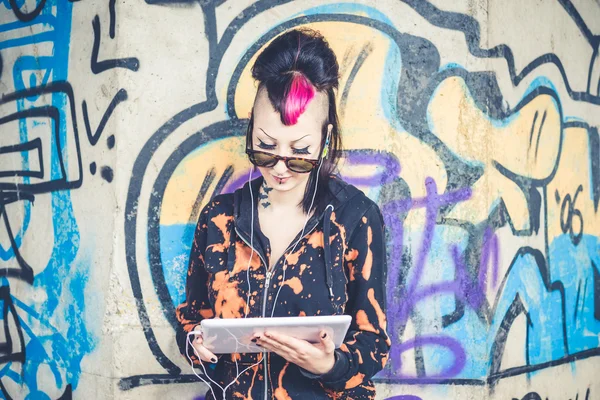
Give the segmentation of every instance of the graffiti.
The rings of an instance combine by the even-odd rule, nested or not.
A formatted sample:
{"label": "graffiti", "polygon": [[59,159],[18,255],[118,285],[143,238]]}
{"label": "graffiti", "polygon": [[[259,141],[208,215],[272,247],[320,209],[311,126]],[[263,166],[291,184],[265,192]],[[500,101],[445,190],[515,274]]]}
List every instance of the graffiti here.
{"label": "graffiti", "polygon": [[[124,68],[133,71],[137,71],[139,68],[139,60],[136,58],[110,59],[108,60],[98,61],[101,38],[101,28],[99,16],[97,14],[93,19],[92,23],[94,35],[94,39],[91,57],[91,69],[95,75],[111,69],[118,68]],[[114,37],[114,10],[114,1],[111,4],[111,19],[110,34],[111,38]]]}
{"label": "graffiti", "polygon": [[[388,230],[388,326],[393,342],[389,366],[375,378],[381,383],[487,385],[492,389],[502,380],[599,355],[596,285],[598,273],[598,237],[593,235],[600,195],[598,129],[585,121],[573,121],[563,105],[574,101],[599,106],[600,97],[577,87],[561,57],[551,53],[539,55],[524,63],[507,43],[483,49],[479,22],[473,16],[442,10],[425,1],[394,2],[396,7],[432,29],[446,29],[463,34],[469,56],[474,60],[504,59],[506,68],[472,71],[455,64],[441,65],[442,49],[428,38],[403,32],[384,13],[372,7],[334,3],[314,8],[299,7],[248,42],[243,25],[269,10],[295,2],[258,1],[241,12],[235,22],[216,35],[218,3],[200,2],[210,49],[205,100],[177,112],[145,144],[134,164],[125,215],[127,265],[142,327],[150,349],[166,373],[134,376],[121,379],[120,388],[127,391],[141,385],[193,381],[164,350],[152,327],[162,319],[175,328],[173,306],[182,300],[186,264],[194,226],[202,205],[215,195],[239,189],[248,179],[249,166],[237,152],[243,136],[252,93],[248,69],[252,59],[278,32],[305,25],[323,31],[338,54],[342,73],[339,108],[348,148],[343,157],[342,176],[379,202]],[[597,42],[570,1],[558,2],[591,47]],[[160,145],[168,139],[179,143],[161,163],[159,174],[144,179]],[[501,88],[503,79],[515,87],[526,85],[510,102]],[[380,132],[402,144],[392,150],[386,139],[373,136],[361,139],[361,132]],[[148,314],[145,303],[154,298],[162,306],[162,317]],[[558,70],[558,79],[551,81],[538,72],[550,64]],[[201,121],[199,131],[183,135],[182,125],[191,120]],[[227,50],[237,42],[249,43],[243,53],[232,56]],[[342,32],[350,30],[361,41],[348,41]],[[575,260],[581,261],[577,273],[566,273]],[[138,231],[138,218],[147,220],[147,231]],[[577,181],[569,178],[571,170],[584,171]],[[227,85],[226,98],[221,96],[216,84]],[[142,183],[151,186],[151,197],[143,195]],[[136,251],[141,240],[147,247],[147,255]],[[147,256],[149,274],[139,271]],[[381,82],[374,86],[372,76],[381,76]],[[225,118],[213,116],[224,107]],[[227,162],[212,155],[228,154]],[[151,283],[155,294],[142,290]],[[183,187],[193,187],[183,199]],[[146,2],[167,5],[180,2]],[[523,331],[520,343],[513,337]],[[516,353],[519,361],[508,361]]]}
{"label": "graffiti", "polygon": [[421,397],[416,396],[412,395],[398,395],[400,396],[395,396],[386,398],[386,400],[422,400]]}
{"label": "graffiti", "polygon": [[[577,197],[583,189],[583,185],[579,185],[572,199],[570,194],[566,195],[562,203],[561,208],[560,219],[561,229],[563,233],[568,233],[574,246],[577,246],[582,238],[584,230],[584,223],[582,215],[580,211],[574,207],[574,203],[577,201]],[[576,235],[573,231],[574,216],[578,221],[578,230]],[[557,202],[560,202],[560,196],[557,190],[556,195]],[[567,213],[565,217],[565,209]]]}
{"label": "graffiti", "polygon": [[[83,358],[92,352],[97,340],[86,325],[86,291],[91,265],[80,249],[80,232],[70,192],[83,189],[84,144],[80,142],[75,90],[68,79],[72,8],[71,2],[48,0],[29,2],[10,0],[0,2],[0,7],[12,11],[14,19],[4,18],[0,26],[0,48],[3,52],[0,71],[3,92],[0,101],[0,166],[0,212],[2,235],[0,246],[1,272],[0,296],[3,312],[3,333],[0,340],[0,398],[47,398],[70,399],[80,383]],[[124,88],[118,93],[93,132],[87,107],[83,101],[83,117],[90,145],[95,146],[116,106],[128,97]],[[104,180],[112,182],[113,174],[111,167],[103,166],[100,171]],[[111,19],[110,35],[114,37],[115,24],[114,1],[109,4]],[[97,53],[92,58],[93,69],[111,68],[110,63],[97,62]],[[111,133],[106,142],[108,149],[115,148],[115,136]],[[96,53],[99,46],[99,38],[95,42]]]}
{"label": "graffiti", "polygon": [[[16,182],[12,181],[0,182],[0,213],[3,217],[5,228],[9,238],[13,252],[19,268],[3,268],[0,276],[17,277],[33,284],[33,269],[24,259],[21,254],[9,220],[6,205],[21,200],[26,200],[33,203],[35,195],[54,191],[77,188],[82,184],[82,169],[78,135],[75,120],[71,119],[74,142],[73,156],[78,170],[73,179],[67,173],[67,168],[63,155],[63,149],[59,147],[61,143],[60,134],[60,126],[64,124],[60,110],[50,104],[41,104],[36,107],[32,107],[0,118],[0,126],[28,119],[46,118],[50,120],[48,124],[51,132],[24,143],[0,147],[0,154],[5,154],[25,152],[28,156],[32,153],[31,164],[37,159],[37,170],[30,170],[31,165],[25,165],[25,169],[0,172],[0,177],[10,177],[15,176],[35,178],[39,179],[37,183],[27,182]],[[68,84],[54,83],[42,88],[35,88],[4,96],[0,101],[0,106],[10,103],[15,104],[28,98],[51,98],[43,95],[61,96],[65,98],[65,102],[70,108],[71,115],[75,119],[75,111],[73,105],[73,92]],[[53,167],[45,166],[43,154],[57,153],[59,174],[50,172]]]}
{"label": "graffiti", "polygon": [[[98,74],[114,68],[124,68],[136,72],[139,68],[139,59],[133,58],[98,61],[98,57],[101,33],[99,16],[97,14],[92,22],[94,34],[94,39],[91,60],[91,69],[94,74]],[[98,142],[106,126],[117,106],[128,99],[128,94],[125,88],[120,88],[112,99],[104,113],[95,131],[92,130],[89,118],[87,103],[84,99],[82,102],[82,109],[85,126],[88,139],[91,145],[95,146]],[[110,38],[114,40],[116,33],[116,0],[109,0],[109,13],[110,17],[109,34]],[[114,177],[114,170],[109,166],[102,166],[100,176],[110,184]],[[115,143],[115,135],[110,135],[107,140],[107,147],[113,150]],[[91,175],[95,175],[97,168],[96,163],[92,162],[89,167]]]}
{"label": "graffiti", "polygon": [[[82,107],[86,130],[87,136],[89,141],[92,146],[96,145],[103,131],[106,124],[110,118],[114,110],[118,104],[126,100],[127,100],[127,91],[124,89],[120,89],[114,97],[110,103],[101,120],[95,132],[96,133],[92,133],[89,120],[87,106],[85,99],[82,103]],[[114,146],[114,136],[113,134],[111,141],[113,144],[108,146],[111,148]]]}
{"label": "graffiti", "polygon": [[35,19],[41,13],[44,8],[46,4],[46,0],[40,0],[32,11],[28,12],[24,12],[21,10],[21,6],[17,4],[17,0],[8,0],[10,7],[19,21],[25,22],[29,22]]}
{"label": "graffiti", "polygon": [[[379,204],[386,224],[388,330],[392,339],[391,359],[375,379],[387,400],[448,398],[443,390],[460,387],[465,398],[551,399],[534,384],[549,377],[580,377],[600,355],[600,55],[598,33],[588,26],[593,5],[554,0],[524,6],[516,2],[487,2],[484,19],[471,1],[449,3],[407,0],[367,2],[147,0],[136,5],[111,0],[97,7],[77,0],[0,0],[0,301],[5,335],[0,335],[0,393],[5,398],[70,398],[81,382],[83,359],[95,349],[99,325],[90,326],[89,293],[100,293],[106,288],[90,279],[91,267],[124,251],[127,273],[115,262],[115,275],[128,278],[131,291],[120,289],[116,314],[130,308],[140,320],[128,323],[143,342],[138,361],[120,368],[119,389],[131,392],[140,386],[175,384],[198,392],[197,379],[174,349],[175,307],[183,298],[187,265],[194,227],[203,206],[217,194],[233,192],[258,174],[242,156],[247,120],[256,88],[249,70],[255,57],[274,37],[291,28],[307,27],[322,31],[341,63],[337,101],[345,147],[339,174]],[[189,44],[174,33],[117,58],[106,45],[133,37],[116,19],[146,13],[143,29],[167,33],[175,22],[186,28]],[[106,227],[88,227],[89,206],[120,220]],[[148,108],[145,79],[161,75],[153,84],[162,89]],[[95,207],[98,187],[111,187],[111,206]],[[84,175],[99,176],[90,197]],[[544,18],[526,20],[527,15],[553,15],[551,33]],[[104,241],[115,238],[119,251],[107,251]],[[115,182],[117,173],[128,185],[124,194]],[[512,15],[511,29],[496,31]]]}
{"label": "graffiti", "polygon": [[[549,397],[545,397],[545,398],[539,395],[538,393],[534,392],[529,392],[520,399],[521,400],[544,400],[542,399],[548,400],[551,398]],[[585,393],[585,397],[584,400],[588,400],[590,395],[590,389],[588,388]],[[570,397],[569,400],[579,400],[579,394],[577,394],[574,398]],[[511,400],[519,400],[518,398],[514,398]]]}

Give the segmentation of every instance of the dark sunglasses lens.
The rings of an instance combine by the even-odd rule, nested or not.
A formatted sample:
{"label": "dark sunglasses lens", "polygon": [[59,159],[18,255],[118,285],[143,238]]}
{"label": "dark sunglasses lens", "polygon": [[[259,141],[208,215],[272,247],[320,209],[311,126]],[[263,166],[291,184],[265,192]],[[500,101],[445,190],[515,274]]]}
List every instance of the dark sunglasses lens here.
{"label": "dark sunglasses lens", "polygon": [[308,172],[312,170],[314,166],[313,165],[313,164],[307,161],[303,160],[289,160],[287,165],[289,169],[295,172],[302,173]]}
{"label": "dark sunglasses lens", "polygon": [[270,167],[274,166],[277,162],[276,158],[269,154],[255,152],[257,153],[252,153],[250,156],[252,162],[256,165],[262,167]]}

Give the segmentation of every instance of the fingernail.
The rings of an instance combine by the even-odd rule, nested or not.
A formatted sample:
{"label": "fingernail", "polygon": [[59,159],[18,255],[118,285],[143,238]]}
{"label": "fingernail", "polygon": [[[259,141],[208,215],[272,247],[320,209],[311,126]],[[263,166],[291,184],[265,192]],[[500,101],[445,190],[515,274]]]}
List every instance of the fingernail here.
{"label": "fingernail", "polygon": [[261,347],[263,347],[261,344],[257,343],[256,342],[256,346]]}
{"label": "fingernail", "polygon": [[321,336],[322,339],[325,339],[327,337],[327,333],[323,333]]}
{"label": "fingernail", "polygon": [[216,357],[212,357],[214,358],[211,358],[211,362],[214,363],[216,363],[218,361]]}
{"label": "fingernail", "polygon": [[254,338],[250,340],[254,343],[256,343],[258,339],[256,338]]}

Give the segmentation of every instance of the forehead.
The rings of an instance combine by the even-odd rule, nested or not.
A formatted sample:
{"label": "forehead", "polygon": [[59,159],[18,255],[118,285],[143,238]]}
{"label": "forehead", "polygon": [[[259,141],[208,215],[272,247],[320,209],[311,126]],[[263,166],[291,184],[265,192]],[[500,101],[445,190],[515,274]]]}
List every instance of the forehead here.
{"label": "forehead", "polygon": [[258,91],[255,101],[253,110],[254,120],[254,129],[255,133],[261,127],[268,135],[279,140],[294,140],[306,135],[319,139],[322,133],[322,127],[328,112],[328,101],[326,93],[316,92],[314,97],[308,104],[306,110],[300,116],[296,124],[287,126],[282,123],[280,114],[274,108],[269,99],[266,89],[262,88]]}

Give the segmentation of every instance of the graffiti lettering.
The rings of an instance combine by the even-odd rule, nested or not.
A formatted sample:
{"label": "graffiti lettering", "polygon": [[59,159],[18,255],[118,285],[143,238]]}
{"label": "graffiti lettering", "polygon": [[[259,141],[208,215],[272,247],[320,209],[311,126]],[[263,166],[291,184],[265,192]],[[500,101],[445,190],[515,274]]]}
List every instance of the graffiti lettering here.
{"label": "graffiti lettering", "polygon": [[[574,245],[577,246],[581,240],[584,232],[584,224],[583,217],[580,211],[574,207],[579,193],[583,190],[583,186],[579,185],[572,199],[570,194],[567,194],[563,200],[560,213],[560,222],[562,233],[568,233]],[[574,216],[578,220],[577,224],[578,228],[576,235],[573,230],[574,220]],[[555,198],[559,199],[558,191]]]}

